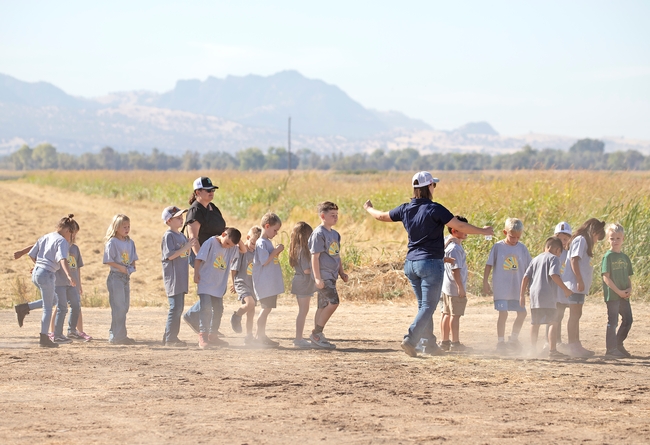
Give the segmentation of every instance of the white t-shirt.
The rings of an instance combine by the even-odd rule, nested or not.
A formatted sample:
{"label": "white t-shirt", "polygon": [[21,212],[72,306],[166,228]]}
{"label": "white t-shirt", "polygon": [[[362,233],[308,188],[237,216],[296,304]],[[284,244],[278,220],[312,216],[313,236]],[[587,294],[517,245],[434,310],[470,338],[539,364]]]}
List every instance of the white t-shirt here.
{"label": "white t-shirt", "polygon": [[445,249],[445,257],[456,259],[454,264],[444,262],[445,271],[442,288],[442,292],[450,296],[459,296],[459,290],[453,275],[453,270],[460,269],[461,280],[464,287],[466,287],[468,268],[466,262],[466,254],[461,244],[451,241]]}
{"label": "white t-shirt", "polygon": [[[587,240],[582,236],[577,236],[571,241],[564,273],[562,277],[564,283],[573,293],[588,294],[593,280],[593,269],[590,263],[592,258],[587,255]],[[570,259],[579,258],[578,262],[582,278],[585,286],[583,291],[578,291],[577,279],[572,267]]]}
{"label": "white t-shirt", "polygon": [[256,241],[255,253],[253,263],[253,279],[254,291],[258,300],[284,293],[284,286],[282,270],[277,256],[265,266],[263,265],[269,258],[274,249],[273,243],[268,239],[261,237]]}
{"label": "white t-shirt", "polygon": [[532,259],[530,254],[526,246],[519,242],[513,246],[508,245],[505,240],[501,240],[493,245],[486,264],[492,266],[492,287],[494,296],[494,300],[519,300],[521,284],[524,274]]}
{"label": "white t-shirt", "polygon": [[51,232],[39,238],[27,255],[35,260],[35,266],[55,273],[60,267],[60,261],[67,258],[69,253],[69,243],[64,237],[57,232]]}

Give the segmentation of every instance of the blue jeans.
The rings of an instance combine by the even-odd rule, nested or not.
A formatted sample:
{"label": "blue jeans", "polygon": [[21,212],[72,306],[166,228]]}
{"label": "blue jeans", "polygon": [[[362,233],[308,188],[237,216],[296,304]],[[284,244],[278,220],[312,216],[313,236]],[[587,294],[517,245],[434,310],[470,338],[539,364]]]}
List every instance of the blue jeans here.
{"label": "blue jeans", "polygon": [[223,312],[223,299],[206,294],[199,294],[199,302],[198,302],[200,310],[199,315],[199,332],[204,333],[216,333],[219,329]]}
{"label": "blue jeans", "polygon": [[55,273],[39,267],[35,267],[32,273],[32,281],[38,288],[40,292],[42,300],[43,308],[41,323],[41,334],[46,334],[48,333],[52,312],[52,308],[56,301],[55,284]]}
{"label": "blue jeans", "polygon": [[127,338],[126,318],[130,305],[130,279],[129,275],[114,271],[111,271],[107,279],[107,286],[109,294],[109,301],[111,308],[111,326],[109,332],[109,342],[113,343]]}
{"label": "blue jeans", "polygon": [[55,328],[54,332],[56,337],[62,335],[63,327],[68,309],[68,302],[70,305],[71,311],[69,319],[68,332],[76,332],[76,328],[81,308],[80,303],[80,296],[77,288],[70,286],[56,286],[55,291],[58,301],[55,322]]}
{"label": "blue jeans", "polygon": [[405,261],[404,272],[411,284],[416,296],[418,304],[418,312],[404,339],[408,341],[411,345],[416,346],[421,338],[426,338],[429,344],[435,344],[436,338],[433,332],[434,325],[433,320],[433,314],[440,299],[444,272],[444,263],[442,259],[426,259],[428,260]]}
{"label": "blue jeans", "polygon": [[[618,346],[622,345],[629,333],[633,320],[629,299],[621,299],[617,300],[605,302],[607,303],[608,321],[606,333],[606,347],[607,351],[616,350]],[[618,319],[619,313],[621,316],[621,324],[617,332]]]}
{"label": "blue jeans", "polygon": [[181,317],[184,307],[184,293],[179,294],[168,297],[169,305],[169,311],[165,331],[165,342],[174,342],[178,341],[178,335],[180,328]]}

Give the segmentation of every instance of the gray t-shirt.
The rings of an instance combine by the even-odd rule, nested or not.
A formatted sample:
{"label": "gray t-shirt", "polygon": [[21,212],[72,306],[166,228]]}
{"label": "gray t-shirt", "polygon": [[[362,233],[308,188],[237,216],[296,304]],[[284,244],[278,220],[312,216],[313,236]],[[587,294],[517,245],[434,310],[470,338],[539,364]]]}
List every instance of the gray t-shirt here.
{"label": "gray t-shirt", "polygon": [[[71,276],[77,285],[78,287],[80,280],[80,269],[84,264],[78,246],[75,244],[71,244],[69,248],[67,260]],[[60,268],[55,275],[55,286],[71,286],[71,284],[62,268]]]}
{"label": "gray t-shirt", "polygon": [[[294,268],[295,273],[292,280],[291,293],[298,296],[303,296],[312,295],[316,290],[315,281],[311,272],[312,265],[311,264],[311,255],[304,255],[302,251],[300,251],[298,259],[298,264]],[[307,275],[304,271],[309,269],[310,271]]]}
{"label": "gray t-shirt", "polygon": [[492,287],[494,296],[494,300],[519,300],[521,284],[524,274],[532,259],[526,246],[519,242],[513,246],[508,245],[505,240],[501,240],[493,245],[486,264],[492,266]]}
{"label": "gray t-shirt", "polygon": [[226,291],[231,265],[234,258],[238,251],[238,247],[224,248],[216,237],[211,237],[204,242],[199,251],[195,259],[203,261],[199,270],[200,277],[197,289],[197,294],[205,294],[216,297],[222,298]]}
{"label": "gray t-shirt", "polygon": [[181,249],[188,241],[184,233],[167,230],[163,236],[161,244],[161,251],[162,271],[166,294],[169,296],[173,296],[187,293],[189,286],[189,255],[190,249],[188,249],[172,260],[168,259],[171,255]]}
{"label": "gray t-shirt", "polygon": [[445,257],[456,259],[454,264],[444,262],[445,272],[443,280],[442,292],[450,296],[459,296],[459,290],[453,275],[453,270],[459,269],[464,288],[466,286],[468,271],[466,260],[466,254],[461,244],[451,241],[445,249]]}
{"label": "gray t-shirt", "polygon": [[[560,278],[563,278],[567,266],[567,264],[569,268],[567,256],[568,256],[568,251],[563,249],[561,254],[559,258],[560,268]],[[557,302],[559,303],[568,304],[568,298],[564,294],[564,293],[558,285],[557,290]]]}
{"label": "gray t-shirt", "polygon": [[284,285],[281,267],[277,256],[265,266],[264,265],[275,248],[269,239],[260,237],[256,243],[253,266],[253,281],[254,291],[258,300],[280,294],[284,292]]}
{"label": "gray t-shirt", "polygon": [[544,252],[533,259],[526,270],[525,275],[529,278],[530,294],[530,305],[531,309],[546,308],[552,309],[556,308],[557,294],[558,285],[552,280],[551,275],[558,275],[560,278],[560,262],[558,257],[549,252]]}
{"label": "gray t-shirt", "polygon": [[246,296],[254,296],[253,277],[253,264],[255,253],[255,251],[247,251],[244,253],[238,252],[238,254],[235,258],[230,269],[236,271],[234,282],[234,286],[238,296],[242,298]]}
{"label": "gray t-shirt", "polygon": [[341,238],[338,232],[334,229],[328,230],[321,224],[313,230],[308,242],[309,248],[312,254],[320,253],[319,259],[321,280],[326,280],[328,279],[336,281],[338,276],[339,267],[341,263],[340,254],[340,242]]}
{"label": "gray t-shirt", "polygon": [[69,248],[69,244],[67,240],[57,232],[51,232],[39,238],[27,255],[35,260],[35,266],[55,273],[60,267],[60,261],[68,257]]}
{"label": "gray t-shirt", "polygon": [[[106,264],[112,262],[126,266],[129,275],[135,271],[135,267],[131,265],[138,260],[138,258],[134,242],[130,238],[125,240],[121,240],[115,237],[108,239],[105,245],[105,249],[103,259],[103,263]],[[110,266],[111,271],[120,272],[116,268]]]}
{"label": "gray t-shirt", "polygon": [[[587,254],[587,240],[582,236],[577,236],[571,241],[564,273],[562,277],[564,284],[574,293],[587,294],[589,293],[593,278],[593,269],[590,263],[591,259]],[[572,268],[570,258],[579,258],[578,264],[579,264],[581,275],[585,286],[583,291],[578,291],[577,280]]]}

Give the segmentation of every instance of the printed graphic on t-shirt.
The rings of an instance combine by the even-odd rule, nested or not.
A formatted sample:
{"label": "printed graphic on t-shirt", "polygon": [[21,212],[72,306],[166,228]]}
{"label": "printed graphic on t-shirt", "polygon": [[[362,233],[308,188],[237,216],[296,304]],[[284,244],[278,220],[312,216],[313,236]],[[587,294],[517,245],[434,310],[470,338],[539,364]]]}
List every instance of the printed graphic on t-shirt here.
{"label": "printed graphic on t-shirt", "polygon": [[611,262],[612,273],[613,272],[623,270],[621,271],[626,271],[628,266],[627,262],[622,259],[618,259],[620,260],[615,260]]}
{"label": "printed graphic on t-shirt", "polygon": [[519,268],[518,264],[518,260],[516,256],[508,256],[510,257],[506,257],[506,258],[503,265],[503,270],[509,271],[512,270],[518,270]]}
{"label": "printed graphic on t-shirt", "polygon": [[189,256],[189,251],[190,253],[189,249],[181,253],[180,258],[185,258]]}
{"label": "printed graphic on t-shirt", "polygon": [[67,261],[70,268],[72,269],[76,269],[77,267],[76,258],[73,256],[71,255],[67,257]]}
{"label": "printed graphic on t-shirt", "polygon": [[222,255],[219,255],[219,256],[215,258],[215,260],[213,264],[214,268],[225,270],[226,268],[226,263]]}
{"label": "printed graphic on t-shirt", "polygon": [[279,259],[277,256],[273,258],[273,263],[277,265],[278,263],[279,265]]}
{"label": "printed graphic on t-shirt", "polygon": [[562,276],[564,274],[566,263],[566,261],[562,263],[560,267],[560,276]]}
{"label": "printed graphic on t-shirt", "polygon": [[246,274],[249,276],[252,276],[253,274],[253,262],[249,262],[246,270]]}
{"label": "printed graphic on t-shirt", "polygon": [[340,247],[338,243],[339,242],[333,241],[330,245],[328,250],[328,254],[331,256],[335,256],[339,254]]}
{"label": "printed graphic on t-shirt", "polygon": [[124,265],[128,265],[130,264],[129,260],[129,256],[128,252],[125,251],[121,253],[122,262]]}

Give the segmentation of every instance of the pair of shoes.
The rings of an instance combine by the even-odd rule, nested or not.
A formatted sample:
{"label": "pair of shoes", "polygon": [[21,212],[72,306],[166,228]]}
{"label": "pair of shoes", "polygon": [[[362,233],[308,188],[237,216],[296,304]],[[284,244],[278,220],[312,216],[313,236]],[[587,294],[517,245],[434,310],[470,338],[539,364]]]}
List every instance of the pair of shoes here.
{"label": "pair of shoes", "polygon": [[190,314],[186,312],[182,317],[183,319],[188,325],[196,334],[200,334],[199,329],[199,327],[194,325],[189,315]]}
{"label": "pair of shoes", "polygon": [[247,346],[252,346],[256,344],[255,339],[253,335],[252,334],[248,334],[245,338],[244,341],[244,345]]}
{"label": "pair of shoes", "polygon": [[556,349],[557,350],[549,350],[548,353],[548,358],[551,359],[565,359],[569,357],[567,355],[560,352]]}
{"label": "pair of shoes", "polygon": [[449,351],[451,352],[466,353],[470,352],[474,349],[459,342],[452,342]]}
{"label": "pair of shoes", "polygon": [[618,349],[611,349],[606,352],[605,357],[608,358],[627,358],[627,357],[623,352]]}
{"label": "pair of shoes", "polygon": [[316,348],[325,349],[334,349],[337,347],[333,343],[329,342],[323,333],[316,333],[312,332],[310,335],[310,340],[312,344],[312,347]]}
{"label": "pair of shoes", "polygon": [[230,319],[231,325],[232,328],[235,333],[242,333],[242,327],[241,322],[242,316],[236,314],[238,313],[234,312]]}
{"label": "pair of shoes", "polygon": [[621,345],[618,345],[617,349],[627,357],[632,357],[632,354],[627,351],[623,344],[619,344]]}
{"label": "pair of shoes", "polygon": [[61,334],[62,335],[54,335],[54,337],[52,341],[57,344],[68,344],[73,343],[73,340]]}
{"label": "pair of shoes", "polygon": [[22,327],[25,316],[29,314],[30,312],[28,303],[22,303],[14,306],[17,316],[18,323],[19,327]]}
{"label": "pair of shoes", "polygon": [[208,333],[199,333],[199,336],[198,345],[200,349],[210,349],[210,344],[208,340]]}
{"label": "pair of shoes", "polygon": [[573,343],[569,343],[568,347],[569,349],[569,355],[572,357],[584,358],[593,356],[594,352],[586,349],[581,346],[580,342],[575,342]]}
{"label": "pair of shoes", "polygon": [[595,354],[595,352],[591,350],[589,350],[583,347],[580,341],[577,342],[577,343],[581,351],[582,350],[586,355],[587,356],[594,356]]}
{"label": "pair of shoes", "polygon": [[278,347],[280,343],[269,338],[269,337],[265,335],[259,336],[259,334],[256,340],[258,344],[267,347]]}
{"label": "pair of shoes", "polygon": [[39,345],[39,347],[48,348],[57,348],[60,346],[59,345],[51,341],[48,334],[40,334]]}
{"label": "pair of shoes", "polygon": [[522,348],[522,346],[518,339],[514,339],[510,336],[507,343],[506,341],[506,346],[508,347],[510,351],[515,352],[520,352]]}
{"label": "pair of shoes", "polygon": [[451,341],[449,340],[442,340],[439,345],[442,350],[445,351],[449,351],[451,347]]}
{"label": "pair of shoes", "polygon": [[208,336],[208,343],[212,346],[224,347],[230,345],[225,341],[220,339],[219,336],[220,336],[218,331],[215,333],[210,333]]}
{"label": "pair of shoes", "polygon": [[165,344],[166,347],[177,348],[183,348],[187,347],[187,343],[183,341],[179,340],[174,340],[176,341],[167,341]]}
{"label": "pair of shoes", "polygon": [[497,354],[504,355],[508,355],[511,351],[506,342],[501,341],[497,343],[496,350]]}
{"label": "pair of shoes", "polygon": [[425,347],[423,352],[431,356],[438,356],[445,355],[447,351],[446,351],[440,347],[434,342],[435,343],[430,344]]}
{"label": "pair of shoes", "polygon": [[294,347],[298,349],[308,349],[312,348],[312,344],[310,341],[303,338],[299,338],[301,339],[294,339],[293,342]]}
{"label": "pair of shoes", "polygon": [[414,346],[410,343],[408,339],[404,339],[401,344],[401,346],[405,353],[411,357],[417,357],[418,353]]}
{"label": "pair of shoes", "polygon": [[125,345],[129,346],[137,344],[135,343],[137,342],[133,339],[128,337],[126,337],[120,340],[115,340],[109,341],[110,344],[115,345]]}

